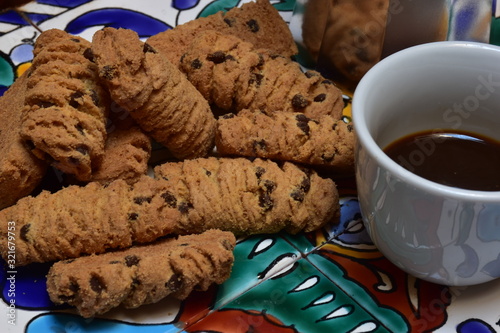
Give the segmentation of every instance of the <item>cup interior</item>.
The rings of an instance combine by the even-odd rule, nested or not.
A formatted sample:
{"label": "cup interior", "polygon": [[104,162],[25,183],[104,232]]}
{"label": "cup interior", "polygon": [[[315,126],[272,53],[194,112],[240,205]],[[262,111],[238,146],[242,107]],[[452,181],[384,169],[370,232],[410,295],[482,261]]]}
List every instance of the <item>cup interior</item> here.
{"label": "cup interior", "polygon": [[361,140],[373,140],[380,149],[384,149],[387,145],[406,135],[425,130],[454,129],[479,133],[500,141],[500,55],[500,48],[486,44],[465,42],[437,42],[417,46],[401,51],[384,59],[365,75],[355,91],[353,102],[353,117]]}

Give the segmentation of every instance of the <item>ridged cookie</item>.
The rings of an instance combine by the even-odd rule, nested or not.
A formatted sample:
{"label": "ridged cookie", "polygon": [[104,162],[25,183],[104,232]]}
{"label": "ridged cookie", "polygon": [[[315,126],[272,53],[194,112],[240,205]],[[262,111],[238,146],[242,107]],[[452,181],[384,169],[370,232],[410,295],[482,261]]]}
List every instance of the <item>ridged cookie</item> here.
{"label": "ridged cookie", "polygon": [[42,33],[35,42],[34,55],[31,72],[27,83],[28,87],[25,99],[25,107],[22,120],[21,135],[36,156],[47,161],[63,172],[74,175],[79,181],[89,181],[93,166],[103,157],[106,134],[106,120],[109,104],[108,93],[100,86],[96,66],[88,57],[90,49],[90,43],[82,38],[70,35],[62,30],[52,29]]}
{"label": "ridged cookie", "polygon": [[108,184],[117,179],[122,179],[131,184],[137,181],[141,176],[146,174],[148,170],[148,162],[151,155],[152,147],[151,140],[130,117],[126,112],[122,113],[116,113],[111,112],[105,149],[105,153],[100,162],[93,171],[91,180],[99,182],[103,184]]}
{"label": "ridged cookie", "polygon": [[138,36],[133,30],[106,28],[94,34],[92,46],[93,56],[99,67],[99,74],[109,89],[112,97],[117,104],[129,111],[131,116],[143,130],[169,149],[174,156],[181,159],[206,156],[214,147],[214,140],[216,121],[207,102],[203,97],[178,69],[163,56],[148,45],[141,42]]}
{"label": "ridged cookie", "polygon": [[318,72],[312,71],[303,72],[299,64],[285,57],[256,49],[253,45],[233,36],[211,30],[200,34],[193,42],[181,59],[181,68],[188,78],[209,102],[228,112],[237,112],[243,109],[263,109],[271,111],[300,112],[311,118],[316,119],[324,115],[329,115],[336,119],[341,117],[344,104],[341,91],[330,81],[321,76]]}
{"label": "ridged cookie", "polygon": [[34,156],[26,147],[19,133],[21,126],[21,113],[23,109],[29,70],[16,80],[0,99],[0,117],[2,120],[0,123],[0,210],[15,203],[19,199],[31,193],[41,181],[45,174],[47,169],[47,163]]}
{"label": "ridged cookie", "polygon": [[7,255],[7,233],[9,220],[15,223],[16,255],[16,264],[21,266],[34,262],[45,262],[78,257],[84,254],[102,253],[110,249],[127,248],[134,244],[151,242],[165,235],[199,233],[211,229],[230,231],[237,235],[245,235],[276,232],[283,230],[292,233],[315,230],[338,218],[339,210],[338,194],[335,183],[329,179],[323,179],[314,172],[300,168],[287,161],[281,165],[265,160],[202,158],[160,165],[156,169],[156,179],[145,176],[130,186],[123,180],[117,180],[106,186],[93,182],[83,187],[69,186],[55,193],[43,192],[35,197],[25,197],[12,206],[0,211],[0,252],[5,259]]}
{"label": "ridged cookie", "polygon": [[267,158],[275,160],[289,161],[308,165],[327,166],[330,171],[341,173],[352,173],[354,169],[354,153],[355,137],[353,125],[345,123],[342,119],[336,120],[329,116],[324,116],[314,121],[301,113],[281,112],[271,112],[244,110],[235,115],[230,113],[219,118],[216,134],[216,142],[217,152],[225,156],[229,155]]}
{"label": "ridged cookie", "polygon": [[176,227],[178,233],[200,232],[209,228],[217,228],[233,232],[237,235],[245,235],[277,232],[283,230],[293,234],[303,231],[307,232],[318,229],[327,223],[335,221],[338,216],[339,205],[338,193],[334,182],[330,179],[323,179],[313,171],[300,168],[289,162],[278,164],[268,160],[256,159],[252,161],[245,158],[211,158],[188,160],[183,162],[163,164],[155,168],[155,176],[166,181],[169,193],[165,193],[170,206],[177,208],[182,213]]}
{"label": "ridged cookie", "polygon": [[9,220],[15,223],[16,265],[21,266],[34,262],[45,262],[78,257],[85,254],[102,253],[109,249],[126,248],[134,244],[151,242],[162,236],[173,233],[177,222],[180,218],[180,213],[177,209],[169,208],[162,195],[167,191],[161,183],[147,176],[144,176],[132,186],[122,179],[117,180],[106,186],[95,182],[82,186],[72,185],[53,193],[44,191],[35,197],[25,197],[12,206],[0,211],[0,252],[5,259],[7,255],[7,228]]}
{"label": "ridged cookie", "polygon": [[165,239],[149,245],[137,246],[125,250],[57,262],[50,269],[47,276],[47,290],[52,301],[57,304],[67,303],[76,307],[80,315],[87,318],[104,313],[120,305],[129,308],[136,308],[144,304],[155,303],[168,296],[183,300],[194,290],[206,291],[213,283],[220,284],[229,278],[234,259],[233,250],[235,246],[235,239],[232,233],[215,230],[210,230],[201,234]]}
{"label": "ridged cookie", "polygon": [[263,48],[271,50],[274,53],[289,57],[298,53],[298,50],[288,25],[283,19],[277,10],[270,4],[269,0],[258,0],[255,2],[244,3],[241,7],[235,7],[224,13],[221,11],[207,17],[201,17],[160,33],[149,38],[146,42],[167,57],[172,63],[178,66],[180,59],[195,37],[205,30],[216,30],[222,33],[234,35],[248,42],[253,44],[258,48]]}

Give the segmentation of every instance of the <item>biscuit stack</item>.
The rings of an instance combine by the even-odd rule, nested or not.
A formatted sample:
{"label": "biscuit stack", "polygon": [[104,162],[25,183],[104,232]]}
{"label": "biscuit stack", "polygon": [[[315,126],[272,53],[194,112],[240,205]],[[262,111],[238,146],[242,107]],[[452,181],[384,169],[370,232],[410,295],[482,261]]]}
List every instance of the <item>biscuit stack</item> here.
{"label": "biscuit stack", "polygon": [[[334,180],[319,176],[315,168],[324,167],[337,174],[353,172],[353,127],[342,120],[342,95],[332,82],[313,71],[305,72],[289,57],[297,51],[288,27],[268,1],[259,0],[236,9],[191,22],[155,36],[143,43],[132,30],[106,28],[97,32],[91,42],[55,29],[42,33],[36,41],[33,65],[0,100],[0,110],[10,124],[9,128],[0,127],[0,142],[16,143],[10,151],[0,155],[0,180],[12,175],[12,182],[0,182],[0,250],[3,257],[7,257],[8,224],[15,223],[16,265],[27,265],[34,262],[55,262],[48,275],[48,291],[53,302],[73,304],[84,317],[92,317],[119,305],[133,307],[154,302],[168,295],[183,299],[195,288],[206,290],[210,284],[223,282],[230,275],[236,236],[286,231],[293,234],[313,231],[337,220],[339,215],[339,198]],[[53,193],[46,191],[29,196],[43,177],[48,165],[63,173],[67,186]],[[173,160],[150,166],[153,145],[166,146]],[[10,198],[1,195],[6,192],[13,193]],[[20,191],[11,190],[20,183]]]}

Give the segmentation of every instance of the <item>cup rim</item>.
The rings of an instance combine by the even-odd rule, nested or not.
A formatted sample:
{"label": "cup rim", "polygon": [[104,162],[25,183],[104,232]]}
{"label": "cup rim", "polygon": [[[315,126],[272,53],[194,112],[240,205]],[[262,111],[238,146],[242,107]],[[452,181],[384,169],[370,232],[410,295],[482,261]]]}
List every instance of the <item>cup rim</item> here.
{"label": "cup rim", "polygon": [[466,189],[444,185],[427,179],[417,175],[406,169],[391,159],[375,141],[369,131],[365,119],[362,112],[356,110],[366,110],[367,106],[362,98],[370,89],[372,85],[377,83],[378,79],[387,69],[391,68],[393,62],[408,57],[414,57],[432,53],[437,49],[464,47],[472,48],[496,52],[500,52],[500,47],[485,43],[465,41],[441,41],[422,44],[404,49],[388,56],[372,67],[361,79],[354,92],[352,100],[352,118],[359,145],[363,146],[366,151],[384,168],[392,175],[410,185],[428,192],[431,192],[460,200],[490,202],[496,202],[500,201],[500,191],[483,191]]}

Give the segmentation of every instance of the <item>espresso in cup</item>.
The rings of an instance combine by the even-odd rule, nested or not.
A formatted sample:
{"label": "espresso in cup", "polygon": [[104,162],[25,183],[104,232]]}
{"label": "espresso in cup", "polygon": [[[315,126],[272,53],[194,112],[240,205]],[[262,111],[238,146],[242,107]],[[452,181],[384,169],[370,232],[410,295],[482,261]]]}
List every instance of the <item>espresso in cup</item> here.
{"label": "espresso in cup", "polygon": [[491,138],[478,133],[451,129],[437,131],[433,130],[418,132],[402,137],[385,147],[384,152],[401,166],[417,175],[440,184],[471,190],[486,191],[500,191],[500,142]]}

